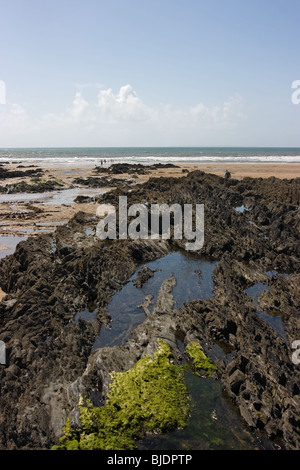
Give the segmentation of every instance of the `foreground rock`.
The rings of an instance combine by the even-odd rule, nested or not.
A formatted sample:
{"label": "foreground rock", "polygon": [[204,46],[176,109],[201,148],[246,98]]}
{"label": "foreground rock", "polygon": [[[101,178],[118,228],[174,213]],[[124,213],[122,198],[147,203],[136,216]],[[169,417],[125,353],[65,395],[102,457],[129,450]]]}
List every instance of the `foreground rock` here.
{"label": "foreground rock", "polygon": [[[214,272],[214,296],[209,300],[199,299],[176,311],[171,295],[172,285],[181,279],[171,279],[163,285],[159,299],[153,310],[149,301],[144,304],[147,319],[133,331],[130,339],[124,345],[93,350],[93,343],[102,325],[107,321],[106,308],[113,294],[120,290],[137,268],[172,251],[184,248],[184,240],[100,240],[95,237],[96,217],[80,212],[66,226],[58,228],[53,235],[43,235],[19,244],[14,254],[0,261],[0,286],[7,295],[0,305],[0,338],[7,346],[7,365],[0,366],[1,394],[0,427],[1,449],[27,449],[48,448],[57,442],[68,413],[75,419],[79,393],[91,397],[96,405],[104,401],[109,381],[109,372],[127,370],[140,357],[155,350],[157,339],[164,338],[171,347],[175,361],[180,361],[179,338],[185,345],[193,339],[206,345],[218,367],[218,373],[225,392],[249,428],[282,448],[300,449],[299,421],[300,366],[292,361],[293,341],[300,340],[299,301],[300,279],[299,238],[300,222],[299,203],[300,183],[298,179],[290,181],[267,179],[228,180],[195,171],[182,179],[154,178],[127,193],[129,203],[203,203],[205,207],[205,242],[202,250],[195,256],[205,256],[219,262]],[[258,315],[257,310],[271,311],[282,317],[285,334],[283,338],[263,317]],[[259,296],[257,307],[245,291],[259,282],[268,288]],[[87,308],[99,311],[93,323],[82,320],[74,322],[75,314]],[[118,196],[125,194],[119,188],[98,198],[97,203],[118,204]],[[142,285],[151,274],[143,270],[139,279]],[[236,207],[244,205],[249,210],[237,211]]]}

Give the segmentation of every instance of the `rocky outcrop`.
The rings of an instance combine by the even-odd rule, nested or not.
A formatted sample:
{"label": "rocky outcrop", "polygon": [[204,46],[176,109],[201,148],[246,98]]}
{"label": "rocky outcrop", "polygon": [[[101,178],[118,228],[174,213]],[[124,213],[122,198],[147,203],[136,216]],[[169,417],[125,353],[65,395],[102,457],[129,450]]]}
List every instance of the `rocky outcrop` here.
{"label": "rocky outcrop", "polygon": [[63,185],[59,182],[55,180],[51,180],[43,181],[38,178],[30,183],[25,181],[21,181],[12,184],[8,184],[4,186],[0,186],[0,193],[12,194],[17,193],[42,193],[62,189]]}
{"label": "rocky outcrop", "polygon": [[[27,449],[48,448],[57,441],[68,413],[76,421],[76,402],[80,393],[90,396],[96,405],[104,401],[109,381],[109,372],[125,370],[144,354],[154,352],[158,338],[165,339],[171,346],[175,361],[180,361],[182,354],[178,345],[178,339],[185,344],[193,340],[201,341],[218,366],[218,375],[226,394],[249,427],[259,435],[267,436],[272,445],[290,449],[300,449],[299,422],[300,366],[292,361],[292,342],[300,338],[299,299],[299,179],[288,181],[252,179],[238,180],[222,178],[196,171],[182,178],[152,178],[146,183],[133,188],[127,194],[129,203],[205,204],[205,240],[203,248],[193,255],[219,261],[214,271],[214,295],[209,299],[198,299],[179,309],[174,306],[171,293],[173,285],[181,280],[171,278],[163,285],[157,303],[153,306],[149,297],[143,305],[147,319],[133,330],[131,337],[124,345],[93,350],[93,343],[107,317],[105,310],[113,294],[120,290],[137,269],[149,261],[163,256],[171,251],[184,249],[184,240],[98,240],[95,235],[97,219],[81,211],[67,224],[49,235],[42,235],[20,243],[14,254],[0,261],[0,286],[7,295],[0,304],[0,339],[6,343],[8,364],[0,367],[1,394],[0,445],[3,449]],[[274,311],[281,316],[285,330],[284,340],[269,323],[257,314],[257,310]],[[245,289],[262,282],[267,288],[259,297],[257,307],[247,294]],[[93,323],[81,319],[74,323],[75,314],[87,308],[98,308],[98,313]],[[103,195],[95,203],[117,204],[123,190],[118,189]],[[143,269],[137,281],[143,285],[150,273]],[[243,205],[249,210],[237,212],[235,207]]]}
{"label": "rocky outcrop", "polygon": [[[265,433],[274,443],[284,447],[299,449],[299,380],[300,376],[299,365],[293,363],[291,344],[295,337],[299,336],[299,329],[296,321],[291,330],[286,327],[287,343],[282,339],[269,324],[258,316],[252,302],[245,294],[245,287],[251,282],[242,263],[232,263],[230,256],[224,256],[215,272],[215,295],[210,301],[195,301],[186,307],[180,326],[184,329],[186,322],[186,314],[193,319],[197,313],[202,323],[197,327],[197,331],[206,333],[202,340],[220,345],[224,350],[223,358],[218,361],[218,367],[224,389],[232,401],[238,408],[242,417],[250,428]],[[299,316],[293,304],[289,305],[285,304],[286,312],[294,313],[294,318]],[[263,272],[256,272],[252,279],[261,280],[264,276]],[[277,294],[272,294],[277,298]]]}
{"label": "rocky outcrop", "polygon": [[164,163],[159,163],[151,165],[139,164],[118,163],[108,166],[110,167],[99,166],[94,169],[96,173],[119,174],[136,174],[143,175],[148,174],[154,170],[152,169],[173,168],[179,168],[175,165],[170,163],[162,164]]}
{"label": "rocky outcrop", "polygon": [[134,284],[137,288],[141,288],[145,282],[154,276],[155,271],[151,270],[147,265],[143,265],[141,269],[140,269],[134,282]]}
{"label": "rocky outcrop", "polygon": [[0,166],[0,180],[5,180],[11,178],[20,178],[28,176],[32,176],[39,177],[43,175],[43,170],[40,168],[36,168],[14,169],[10,169],[3,167],[1,163]]}

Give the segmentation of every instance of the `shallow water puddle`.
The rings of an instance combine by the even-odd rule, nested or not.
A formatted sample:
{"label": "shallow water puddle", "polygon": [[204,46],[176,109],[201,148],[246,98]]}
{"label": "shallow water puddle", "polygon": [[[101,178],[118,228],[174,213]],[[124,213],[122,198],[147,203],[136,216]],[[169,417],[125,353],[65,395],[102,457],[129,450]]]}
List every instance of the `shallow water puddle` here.
{"label": "shallow water puddle", "polygon": [[11,203],[22,202],[35,201],[36,203],[40,203],[44,205],[60,205],[62,204],[69,205],[73,204],[76,197],[80,195],[85,196],[95,196],[106,193],[108,189],[95,189],[89,188],[85,189],[81,188],[72,188],[68,189],[64,189],[59,191],[50,191],[39,193],[22,193],[0,194],[0,203]]}
{"label": "shallow water puddle", "polygon": [[76,313],[74,320],[75,323],[78,323],[79,319],[84,319],[84,320],[89,322],[93,322],[96,317],[98,311],[97,307],[95,310],[91,311],[87,308],[86,309],[80,312]]}
{"label": "shallow water puddle", "polygon": [[241,213],[245,213],[244,212],[249,210],[246,206],[242,205],[240,206],[238,206],[234,208],[237,212]]}
{"label": "shallow water puddle", "polygon": [[265,290],[269,289],[268,285],[262,282],[259,282],[249,288],[245,291],[248,296],[253,298],[253,303],[256,307],[258,304],[258,298],[263,292]]}
{"label": "shallow water puddle", "polygon": [[[138,307],[144,300],[146,295],[153,295],[153,307],[157,299],[158,292],[164,280],[174,275],[177,281],[172,291],[177,308],[183,307],[184,303],[198,298],[209,299],[213,294],[213,271],[217,263],[203,260],[177,252],[146,264],[154,273],[141,288],[135,287],[134,283],[141,268],[133,275],[121,291],[114,295],[107,309],[112,317],[111,329],[102,328],[99,335],[94,344],[94,348],[117,345],[128,339],[133,328],[144,320],[145,315]],[[161,450],[234,449],[253,449],[258,448],[258,444],[251,434],[245,430],[236,411],[229,406],[222,394],[222,386],[217,379],[197,377],[188,367],[185,372],[185,381],[191,401],[191,416],[185,429],[160,435],[151,435],[137,444],[139,449]],[[213,346],[212,356],[226,356],[223,350],[216,345]],[[94,318],[93,313],[85,311],[86,318]],[[183,344],[178,340],[180,350],[184,350]]]}
{"label": "shallow water puddle", "polygon": [[15,250],[18,243],[22,241],[24,241],[28,238],[26,236],[22,237],[16,236],[0,236],[0,259],[5,257],[8,255],[13,254]]}
{"label": "shallow water puddle", "polygon": [[257,311],[258,316],[268,323],[279,336],[288,344],[288,341],[285,332],[284,322],[283,321],[281,315],[276,312],[272,311]]}
{"label": "shallow water puddle", "polygon": [[186,428],[171,433],[159,435],[152,435],[144,439],[138,443],[139,450],[181,450],[185,451],[192,450],[252,450],[261,448],[259,443],[244,427],[236,411],[230,406],[223,396],[222,391],[222,387],[219,381],[212,378],[202,378],[195,375],[188,369],[185,373],[185,381],[191,400],[191,416]]}
{"label": "shallow water puddle", "polygon": [[69,189],[65,189],[58,192],[53,192],[53,193],[50,199],[44,202],[45,205],[61,205],[59,204],[69,205],[73,204],[77,196],[87,196],[91,197],[103,194],[107,191],[106,190],[100,189],[90,189],[73,188]]}
{"label": "shallow water puddle", "polygon": [[145,318],[144,312],[140,306],[144,301],[147,295],[153,295],[151,307],[155,305],[160,287],[163,281],[169,277],[174,276],[177,282],[172,291],[173,296],[176,303],[175,308],[183,307],[184,303],[199,298],[207,299],[211,297],[213,293],[213,269],[217,262],[204,261],[198,258],[186,255],[179,252],[175,252],[157,260],[147,263],[147,265],[155,274],[139,289],[133,284],[141,268],[139,268],[122,290],[114,295],[107,309],[111,317],[111,328],[102,327],[99,335],[94,343],[93,349],[109,346],[119,345],[129,338],[132,330],[139,324],[143,322]]}
{"label": "shallow water puddle", "polygon": [[[282,319],[281,315],[276,312],[270,311],[265,311],[257,310],[256,312],[258,316],[268,323],[279,336],[287,343],[287,338],[285,332],[284,323]],[[247,296],[252,297],[254,306],[257,307],[258,305],[258,300],[259,296],[264,292],[262,291],[269,289],[268,285],[264,283],[260,282],[245,290]],[[270,276],[277,275],[277,272],[273,271],[266,272]]]}
{"label": "shallow water puddle", "polygon": [[[251,433],[246,430],[237,412],[227,401],[223,395],[222,388],[220,381],[214,378],[205,378],[195,375],[188,366],[185,371],[185,381],[191,401],[191,415],[186,427],[178,431],[159,435],[150,435],[136,444],[139,450],[199,450],[208,449],[215,450],[222,449],[226,450],[233,449],[242,450],[258,449],[262,446]],[[114,295],[107,309],[112,319],[110,329],[102,327],[99,335],[94,344],[93,349],[109,346],[119,345],[129,338],[133,328],[146,319],[144,313],[139,307],[144,301],[147,295],[153,295],[153,302],[151,307],[155,305],[160,287],[164,280],[173,276],[178,280],[172,291],[177,308],[182,307],[184,303],[199,298],[209,299],[213,294],[213,270],[218,263],[200,259],[177,252],[146,264],[155,273],[144,284],[141,288],[137,288],[134,283],[142,267],[139,267],[122,290]],[[210,355],[213,359],[219,357],[225,359],[232,354],[227,354],[217,344],[211,346]],[[81,317],[88,321],[93,321],[97,314],[97,309],[93,311],[87,309],[76,315],[75,322]],[[179,349],[184,353],[184,345],[178,340]]]}

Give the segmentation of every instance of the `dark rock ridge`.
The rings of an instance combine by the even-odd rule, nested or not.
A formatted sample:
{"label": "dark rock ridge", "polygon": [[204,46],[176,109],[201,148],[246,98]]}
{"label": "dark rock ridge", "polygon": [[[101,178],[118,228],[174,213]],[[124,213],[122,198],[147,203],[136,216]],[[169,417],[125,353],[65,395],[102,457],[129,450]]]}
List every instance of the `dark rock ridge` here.
{"label": "dark rock ridge", "polygon": [[74,179],[72,184],[86,186],[92,188],[110,188],[117,187],[120,189],[125,190],[129,189],[130,185],[130,182],[120,178],[114,178],[103,176],[101,177],[91,177],[83,178],[79,177]]}
{"label": "dark rock ridge", "polygon": [[19,193],[39,193],[53,191],[61,189],[63,185],[55,180],[51,180],[43,181],[37,179],[29,183],[25,181],[20,181],[16,183],[3,186],[0,186],[0,193],[12,194]]}
{"label": "dark rock ridge", "polygon": [[174,164],[168,163],[162,164],[164,163],[159,163],[151,165],[140,164],[119,163],[115,163],[108,167],[98,166],[94,169],[96,173],[118,174],[122,174],[126,173],[131,174],[138,174],[142,175],[149,174],[153,169],[174,168],[178,168],[178,166]]}
{"label": "dark rock ridge", "polygon": [[141,288],[145,282],[155,275],[154,274],[155,271],[151,270],[147,265],[144,265],[139,271],[137,275],[137,277],[134,282],[134,284],[137,288]]}
{"label": "dark rock ridge", "polygon": [[[205,244],[197,256],[219,261],[214,271],[214,295],[209,299],[196,299],[178,310],[174,305],[171,293],[174,282],[180,283],[180,279],[171,278],[162,285],[158,301],[152,310],[149,299],[145,299],[146,320],[133,330],[131,337],[125,344],[93,350],[93,343],[101,327],[107,320],[106,308],[113,294],[122,288],[137,268],[142,270],[137,282],[146,282],[150,273],[141,267],[149,261],[184,248],[184,240],[100,240],[95,237],[97,218],[81,212],[53,234],[40,236],[20,243],[14,254],[0,261],[0,287],[8,293],[0,305],[0,338],[7,346],[7,365],[0,365],[0,448],[5,449],[45,449],[57,442],[68,414],[75,423],[78,418],[77,407],[79,394],[90,396],[96,405],[104,401],[109,381],[109,372],[126,370],[146,353],[152,354],[158,338],[165,339],[171,346],[175,361],[180,362],[182,354],[178,345],[178,339],[186,344],[192,340],[200,341],[217,365],[224,392],[239,412],[246,425],[259,436],[267,436],[270,446],[300,450],[300,384],[300,366],[292,361],[292,342],[300,339],[299,300],[300,281],[299,236],[300,225],[299,198],[300,180],[256,179],[230,180],[196,171],[182,178],[151,178],[147,183],[133,187],[127,194],[129,203],[203,203],[205,207]],[[271,326],[257,314],[257,309],[276,312],[283,319],[286,341]],[[245,291],[259,282],[269,288],[260,295],[257,308]],[[118,195],[125,195],[122,188],[100,196],[95,203],[118,204]],[[74,323],[74,314],[87,308],[99,310],[93,323],[81,319]],[[237,212],[235,207],[243,205],[249,210]]]}
{"label": "dark rock ridge", "polygon": [[44,175],[43,174],[43,170],[39,168],[31,169],[33,168],[21,170],[15,170],[4,168],[1,164],[0,167],[0,180],[3,180],[11,178],[20,178],[27,176],[35,176],[35,177]]}

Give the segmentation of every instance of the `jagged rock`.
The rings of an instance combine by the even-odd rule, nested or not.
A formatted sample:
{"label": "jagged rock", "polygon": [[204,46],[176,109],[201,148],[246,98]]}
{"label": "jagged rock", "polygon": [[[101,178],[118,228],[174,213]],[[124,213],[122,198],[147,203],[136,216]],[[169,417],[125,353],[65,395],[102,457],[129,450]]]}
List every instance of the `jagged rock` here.
{"label": "jagged rock", "polygon": [[[14,254],[0,260],[0,287],[8,294],[0,304],[0,338],[7,346],[7,366],[0,365],[1,397],[0,424],[0,449],[45,449],[56,443],[70,408],[74,410],[72,418],[76,423],[76,404],[80,392],[103,401],[108,387],[110,370],[128,370],[142,354],[153,354],[158,338],[163,338],[170,344],[175,361],[182,355],[177,343],[179,336],[184,344],[194,339],[211,347],[216,346],[222,351],[222,357],[216,357],[218,373],[224,392],[253,431],[263,434],[283,448],[300,450],[299,424],[300,420],[300,367],[292,361],[292,341],[300,339],[299,308],[299,194],[300,180],[255,179],[249,178],[240,181],[222,178],[197,171],[180,178],[153,178],[128,192],[128,205],[139,202],[178,204],[205,204],[205,239],[203,248],[193,256],[206,256],[218,263],[214,271],[214,293],[210,299],[197,299],[176,310],[173,302],[172,289],[181,279],[170,278],[162,287],[158,302],[153,307],[149,297],[144,305],[147,318],[132,331],[131,337],[124,345],[93,350],[93,345],[101,327],[108,322],[106,308],[112,296],[126,284],[135,271],[149,261],[162,257],[174,250],[185,249],[184,240],[100,240],[85,233],[86,228],[95,228],[97,221],[91,215],[80,212],[64,226],[60,227],[52,234],[39,236],[20,243]],[[245,290],[258,283],[264,283],[268,288],[258,299],[259,308],[281,313],[287,340],[279,335],[270,324],[257,314],[257,309]],[[89,305],[99,308],[94,324],[83,320],[74,323],[75,314]],[[118,204],[118,197],[124,193],[118,188],[97,198],[98,203]],[[248,211],[237,213],[236,204],[248,206]],[[141,285],[150,273],[145,271],[140,281]],[[288,276],[269,275],[274,271]]]}
{"label": "jagged rock", "polygon": [[154,276],[154,271],[150,269],[147,265],[144,265],[138,273],[137,277],[134,282],[134,284],[137,288],[141,288],[145,282]]}

